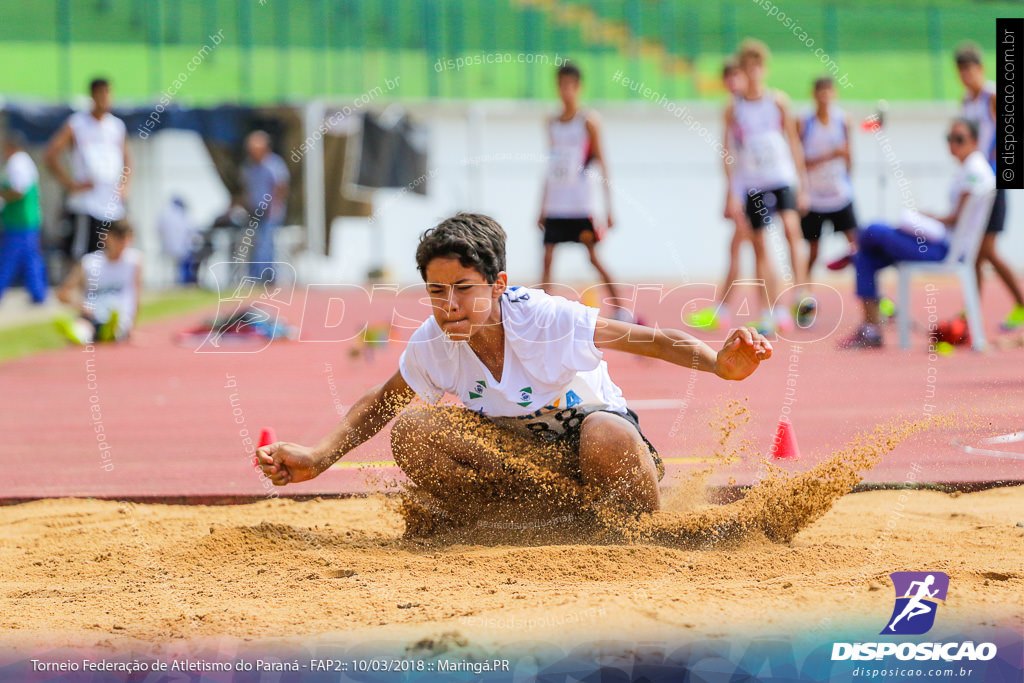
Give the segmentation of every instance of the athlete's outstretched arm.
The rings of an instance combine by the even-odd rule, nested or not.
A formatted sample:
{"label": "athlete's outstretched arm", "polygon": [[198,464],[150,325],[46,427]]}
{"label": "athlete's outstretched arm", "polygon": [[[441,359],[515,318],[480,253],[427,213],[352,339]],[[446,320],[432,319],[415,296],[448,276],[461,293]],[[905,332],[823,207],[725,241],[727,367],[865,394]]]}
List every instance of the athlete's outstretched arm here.
{"label": "athlete's outstretched arm", "polygon": [[356,402],[337,426],[315,446],[309,447],[287,442],[280,442],[257,449],[257,461],[263,472],[277,486],[309,480],[319,475],[348,452],[369,439],[382,429],[411,402],[415,394],[405,381],[400,372],[396,372],[388,381],[370,390]]}
{"label": "athlete's outstretched arm", "polygon": [[773,349],[767,339],[752,328],[738,328],[732,331],[720,351],[716,352],[704,342],[683,331],[654,328],[599,317],[595,330],[594,343],[599,349],[612,349],[643,356],[657,358],[677,365],[714,373],[724,379],[741,380],[753,373],[761,361],[771,358]]}

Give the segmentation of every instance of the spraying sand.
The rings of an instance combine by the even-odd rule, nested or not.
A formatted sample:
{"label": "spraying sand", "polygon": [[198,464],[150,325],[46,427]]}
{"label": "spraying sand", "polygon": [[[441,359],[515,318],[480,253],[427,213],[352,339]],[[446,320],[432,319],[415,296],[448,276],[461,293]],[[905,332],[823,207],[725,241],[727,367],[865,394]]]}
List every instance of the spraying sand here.
{"label": "spraying sand", "polygon": [[793,476],[767,462],[762,465],[766,475],[737,502],[719,506],[698,505],[705,499],[699,484],[718,466],[727,466],[749,450],[749,443],[737,440],[738,427],[750,418],[742,403],[728,403],[714,423],[721,425],[713,466],[697,472],[683,489],[689,496],[674,495],[662,511],[637,517],[623,512],[621,496],[587,487],[568,475],[565,454],[548,445],[539,445],[503,432],[472,413],[455,408],[435,408],[453,434],[469,435],[503,461],[503,471],[491,476],[472,475],[459,483],[456,493],[443,500],[412,484],[403,492],[398,509],[410,537],[439,537],[445,543],[530,543],[563,541],[654,543],[684,548],[695,548],[762,535],[775,542],[789,542],[797,532],[826,513],[834,503],[862,480],[863,473],[908,437],[935,426],[950,423],[950,418],[931,418],[880,425],[871,435],[863,436],[807,471]]}
{"label": "spraying sand", "polygon": [[[47,500],[0,508],[0,633],[5,644],[23,647],[59,642],[90,647],[168,651],[186,640],[336,642],[370,639],[405,644],[409,652],[515,647],[528,640],[570,645],[602,638],[672,639],[847,627],[878,629],[891,607],[890,571],[932,569],[949,573],[953,588],[944,608],[943,629],[992,625],[1024,628],[1024,577],[1016,551],[1024,540],[1024,498],[1015,487],[962,495],[910,490],[844,494],[880,456],[927,423],[885,426],[805,473],[789,476],[772,470],[738,502],[717,507],[676,494],[699,489],[700,471],[666,500],[672,510],[630,520],[543,505],[523,516],[525,496],[509,505],[485,505],[455,526],[421,538],[409,533],[411,503],[436,522],[429,506],[384,496],[303,502],[280,500],[226,507],[137,505],[91,500]],[[558,488],[553,500],[564,502],[589,493],[570,486],[570,499]],[[542,468],[536,471],[538,490],[553,482]]]}

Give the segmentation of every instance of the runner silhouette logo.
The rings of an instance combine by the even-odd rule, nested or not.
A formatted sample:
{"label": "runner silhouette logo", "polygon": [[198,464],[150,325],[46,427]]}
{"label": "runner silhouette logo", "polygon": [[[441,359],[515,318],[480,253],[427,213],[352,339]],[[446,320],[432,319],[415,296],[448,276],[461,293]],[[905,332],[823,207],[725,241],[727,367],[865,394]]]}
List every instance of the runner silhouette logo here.
{"label": "runner silhouette logo", "polygon": [[895,604],[891,615],[881,635],[919,635],[928,632],[933,626],[939,601],[945,601],[949,585],[949,577],[943,572],[894,572],[890,574],[895,590]]}

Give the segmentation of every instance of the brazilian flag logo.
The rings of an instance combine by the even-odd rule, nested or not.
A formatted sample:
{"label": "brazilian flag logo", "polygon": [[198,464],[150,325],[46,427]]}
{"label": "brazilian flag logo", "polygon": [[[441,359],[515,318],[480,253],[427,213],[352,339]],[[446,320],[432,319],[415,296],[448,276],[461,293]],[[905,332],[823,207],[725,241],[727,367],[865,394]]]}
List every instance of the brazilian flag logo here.
{"label": "brazilian flag logo", "polygon": [[529,406],[532,402],[532,387],[527,386],[520,390],[520,400],[517,404],[523,407]]}
{"label": "brazilian flag logo", "polygon": [[473,389],[469,390],[469,398],[474,399],[481,398],[483,393],[486,388],[486,381],[482,379],[477,381]]}

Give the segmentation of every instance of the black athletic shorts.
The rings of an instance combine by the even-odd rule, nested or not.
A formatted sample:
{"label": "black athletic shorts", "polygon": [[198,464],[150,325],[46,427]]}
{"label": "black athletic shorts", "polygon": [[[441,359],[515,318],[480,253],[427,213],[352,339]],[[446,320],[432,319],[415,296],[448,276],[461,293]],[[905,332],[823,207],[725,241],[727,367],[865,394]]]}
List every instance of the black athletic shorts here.
{"label": "black athletic shorts", "polygon": [[106,235],[110,227],[110,221],[104,221],[88,214],[65,212],[62,217],[63,225],[62,229],[63,239],[61,244],[62,250],[68,257],[76,260],[86,253],[90,253],[100,250],[106,240]]}
{"label": "black athletic shorts", "polygon": [[[664,477],[665,469],[663,462],[656,449],[643,433],[640,427],[638,415],[627,407],[627,414],[623,414],[612,410],[603,410],[594,412],[608,412],[622,417],[632,423],[649,449],[658,474],[659,481]],[[555,439],[552,443],[577,453],[579,452],[582,419],[577,426]],[[579,467],[577,459],[575,469]]]}
{"label": "black athletic shorts", "polygon": [[746,213],[753,230],[758,230],[770,224],[772,214],[785,210],[796,210],[797,206],[795,193],[789,186],[757,192],[747,191],[746,208]]}
{"label": "black athletic shorts", "polygon": [[998,233],[1003,231],[1005,222],[1007,208],[1006,199],[1006,193],[1005,189],[997,189],[989,219],[986,228],[986,233]]}
{"label": "black athletic shorts", "polygon": [[596,239],[596,232],[591,218],[545,218],[543,244],[550,244],[569,242],[581,242],[580,236],[583,231],[590,231]]}
{"label": "black athletic shorts", "polygon": [[833,231],[845,233],[851,230],[856,230],[857,224],[852,202],[846,206],[834,212],[821,212],[809,211],[801,220],[801,227],[804,238],[809,241],[816,241],[820,239],[824,222],[829,221],[833,227]]}

